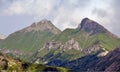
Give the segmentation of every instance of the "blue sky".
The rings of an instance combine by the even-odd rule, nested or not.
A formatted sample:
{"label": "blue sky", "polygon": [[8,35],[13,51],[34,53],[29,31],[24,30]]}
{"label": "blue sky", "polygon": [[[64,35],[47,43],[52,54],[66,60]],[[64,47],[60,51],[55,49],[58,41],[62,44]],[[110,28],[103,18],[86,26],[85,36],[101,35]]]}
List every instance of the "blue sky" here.
{"label": "blue sky", "polygon": [[60,29],[63,30],[66,28],[74,28],[78,26],[78,25],[84,17],[87,17],[91,19],[96,21],[115,34],[119,36],[120,36],[120,16],[120,4],[119,6],[120,0],[0,0],[0,33],[7,35],[8,35],[14,32],[32,24],[33,22],[37,22],[43,19],[47,19],[51,21],[52,21],[52,23]]}

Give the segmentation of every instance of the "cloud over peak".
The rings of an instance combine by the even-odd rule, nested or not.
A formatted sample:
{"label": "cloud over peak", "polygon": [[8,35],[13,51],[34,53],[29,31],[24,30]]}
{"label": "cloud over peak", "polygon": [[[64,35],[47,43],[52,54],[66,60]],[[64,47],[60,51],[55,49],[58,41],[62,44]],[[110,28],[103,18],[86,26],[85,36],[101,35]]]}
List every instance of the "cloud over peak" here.
{"label": "cloud over peak", "polygon": [[[120,16],[119,11],[119,0],[8,0],[0,0],[0,14],[3,15],[7,16],[20,15],[29,15],[33,17],[34,17],[34,21],[38,21],[42,19],[47,19],[51,20],[54,24],[62,30],[68,27],[76,27],[79,22],[80,24],[80,20],[85,17],[88,17],[96,21],[97,21],[104,26],[110,30],[120,35],[120,32],[117,31],[119,26],[119,23],[116,18],[119,18]],[[114,28],[111,26],[115,26],[113,25],[116,24],[116,27]],[[115,24],[112,24],[113,23]]]}

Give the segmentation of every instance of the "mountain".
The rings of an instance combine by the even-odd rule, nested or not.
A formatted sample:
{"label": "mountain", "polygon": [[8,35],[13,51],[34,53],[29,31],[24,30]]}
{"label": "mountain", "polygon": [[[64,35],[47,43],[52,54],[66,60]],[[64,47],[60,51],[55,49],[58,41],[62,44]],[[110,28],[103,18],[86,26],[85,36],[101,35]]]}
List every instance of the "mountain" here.
{"label": "mountain", "polygon": [[43,20],[37,23],[33,23],[32,25],[25,28],[9,35],[6,39],[1,42],[0,45],[1,52],[2,52],[14,57],[17,57],[25,61],[35,63],[46,64],[52,66],[58,66],[66,62],[69,62],[75,60],[84,56],[90,55],[94,54],[99,53],[99,56],[104,56],[111,51],[120,46],[120,39],[103,27],[103,26],[96,22],[87,18],[84,18],[81,22],[77,28],[73,29],[68,28],[61,32],[59,29],[54,26],[51,22],[47,20]]}
{"label": "mountain", "polygon": [[81,23],[78,28],[81,30],[85,31],[92,34],[101,33],[106,33],[107,31],[107,29],[106,29],[102,26],[96,22],[91,20],[87,18],[84,18],[81,22]]}
{"label": "mountain", "polygon": [[49,31],[54,34],[57,34],[61,32],[61,31],[52,24],[51,21],[49,21],[45,19],[41,20],[41,21],[37,23],[33,23],[32,25],[21,30],[19,31],[21,32],[25,32],[38,31],[42,31],[40,32],[45,31]]}
{"label": "mountain", "polygon": [[91,34],[103,33],[107,33],[107,34],[112,36],[117,37],[117,36],[108,31],[108,30],[101,25],[94,21],[87,18],[84,18],[81,22],[81,23],[78,27],[79,29],[87,32]]}
{"label": "mountain", "polygon": [[47,72],[51,71],[60,72],[67,72],[71,70],[60,67],[55,67],[47,66],[40,64],[34,64],[26,62],[24,62],[18,59],[15,59],[11,57],[4,54],[0,53],[0,72]]}
{"label": "mountain", "polygon": [[2,34],[0,34],[0,39],[4,39],[8,36],[6,36]]}
{"label": "mountain", "polygon": [[106,56],[102,57],[98,57],[96,53],[96,55],[91,55],[85,56],[75,60],[65,63],[64,63],[60,66],[72,69],[78,71],[84,71],[91,72],[102,71],[106,71],[104,72],[108,71],[111,72],[116,71],[120,71],[120,48],[116,48],[116,49],[107,54]]}
{"label": "mountain", "polygon": [[35,23],[32,24],[32,25],[25,28],[9,35],[1,44],[0,42],[0,47],[2,52],[12,55],[10,54],[13,54],[17,57],[19,57],[26,60],[30,60],[26,57],[33,56],[31,55],[43,46],[45,42],[49,41],[51,38],[52,37],[55,35],[60,33],[61,31],[53,25],[50,21],[46,20],[42,20],[42,21]]}
{"label": "mountain", "polygon": [[[49,41],[44,44],[43,48],[42,48],[36,52],[33,56],[33,60],[31,61],[39,63],[40,61],[40,63],[44,63],[48,65],[54,66],[58,66],[65,62],[70,62],[68,61],[76,60],[78,58],[82,58],[80,57],[84,56],[97,53],[100,51],[102,51],[103,52],[99,53],[99,56],[104,56],[111,51],[115,49],[115,48],[120,46],[120,41],[118,37],[117,37],[102,26],[96,22],[87,18],[85,18],[85,20],[84,18],[76,29],[69,29],[71,28],[66,29],[62,32],[59,34],[55,35],[52,39],[52,41]],[[92,26],[89,26],[90,25]],[[87,31],[88,30],[90,31]]]}

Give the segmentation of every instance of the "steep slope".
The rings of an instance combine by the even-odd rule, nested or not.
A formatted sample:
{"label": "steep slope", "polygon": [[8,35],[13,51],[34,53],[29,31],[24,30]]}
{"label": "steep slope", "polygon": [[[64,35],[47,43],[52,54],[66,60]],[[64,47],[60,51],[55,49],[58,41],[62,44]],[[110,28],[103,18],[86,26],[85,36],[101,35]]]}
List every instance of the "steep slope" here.
{"label": "steep slope", "polygon": [[96,22],[87,18],[84,18],[76,29],[66,29],[62,32],[53,25],[50,21],[44,20],[41,21],[37,23],[33,23],[32,25],[14,33],[9,36],[1,43],[0,44],[1,52],[7,53],[7,54],[12,56],[19,57],[24,60],[29,62],[47,64],[53,66],[58,66],[65,62],[69,62],[70,61],[75,60],[83,56],[94,54],[99,52],[100,51],[106,51],[106,53],[101,55],[106,55],[107,53],[115,48],[120,46],[120,41],[115,35],[111,33],[106,29],[102,26]]}
{"label": "steep slope", "polygon": [[[106,29],[102,26],[96,22],[87,18],[86,18],[82,20],[78,27],[79,28],[73,29],[67,29],[65,30],[60,34],[54,38],[56,42],[57,41],[60,41],[64,43],[71,39],[71,38],[75,38],[79,43],[81,47],[82,48],[86,48],[95,43],[99,43],[103,45],[104,43],[105,48],[109,48],[108,50],[111,48],[115,48],[115,46],[120,46],[119,45],[119,43],[120,43],[118,39],[115,35],[111,33]],[[108,46],[110,47],[105,47]],[[113,46],[111,45],[115,45]],[[108,43],[110,44],[107,44]]]}
{"label": "steep slope", "polygon": [[107,54],[106,56],[102,57],[98,57],[96,53],[96,55],[91,55],[85,56],[75,60],[62,64],[61,66],[68,68],[70,68],[77,71],[86,71],[90,72],[93,71],[91,72],[98,71],[106,71],[104,72],[108,71],[111,72],[116,71],[120,71],[120,48],[116,48],[116,49]]}
{"label": "steep slope", "polygon": [[3,50],[1,50],[2,52],[16,55],[18,57],[20,56],[22,59],[29,60],[28,58],[36,51],[41,48],[44,44],[46,42],[52,39],[50,38],[55,35],[60,33],[61,31],[54,26],[50,21],[46,20],[43,20],[37,23],[34,23],[30,26],[16,32],[8,36],[0,45],[0,48]]}
{"label": "steep slope", "polygon": [[[94,67],[92,67],[88,70],[102,71],[120,71],[120,48],[117,48],[111,52],[104,57],[103,57],[99,59],[98,60],[96,64],[95,63]],[[104,65],[103,66],[103,64],[104,64]]]}
{"label": "steep slope", "polygon": [[83,56],[97,53],[100,51],[106,52],[102,54],[100,54],[100,56],[103,55],[103,56],[107,54],[108,52],[113,50],[115,48],[120,46],[120,41],[117,37],[102,26],[96,22],[87,18],[86,18],[82,20],[79,26],[75,29],[67,29],[53,37],[52,36],[52,41],[50,41],[44,44],[43,48],[42,48],[37,52],[33,56],[33,60],[31,61],[36,62],[36,60],[38,64],[38,62],[42,63],[40,62],[53,66],[58,66],[63,63],[66,62],[74,60]]}
{"label": "steep slope", "polygon": [[87,18],[84,18],[81,22],[81,23],[78,27],[78,29],[82,30],[91,34],[105,33],[106,33],[113,36],[114,37],[118,37],[116,36],[110,32],[101,25],[94,21]]}
{"label": "steep slope", "polygon": [[54,34],[57,34],[61,32],[61,31],[52,24],[51,21],[49,21],[45,19],[41,20],[41,21],[37,23],[33,23],[32,25],[21,30],[18,32],[25,32],[38,31],[42,31],[40,32],[44,31],[42,32],[46,31],[49,31]]}

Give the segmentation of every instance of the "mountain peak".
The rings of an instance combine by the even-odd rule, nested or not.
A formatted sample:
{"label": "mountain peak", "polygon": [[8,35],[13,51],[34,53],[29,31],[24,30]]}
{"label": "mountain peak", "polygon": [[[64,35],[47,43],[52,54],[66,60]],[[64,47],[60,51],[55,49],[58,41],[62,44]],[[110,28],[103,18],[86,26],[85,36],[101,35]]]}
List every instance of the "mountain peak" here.
{"label": "mountain peak", "polygon": [[85,18],[81,21],[88,22],[93,21],[91,20],[90,19],[86,17],[87,18]]}
{"label": "mountain peak", "polygon": [[46,19],[44,19],[38,22],[34,22],[30,27],[33,29],[37,30],[38,28],[38,30],[40,29],[43,30],[40,28],[48,28],[52,26],[55,26],[51,23],[52,22]]}
{"label": "mountain peak", "polygon": [[84,18],[81,22],[78,28],[81,30],[83,30],[87,32],[92,34],[101,33],[106,33],[107,31],[107,29],[106,29],[101,25],[94,21],[89,19],[90,18]]}
{"label": "mountain peak", "polygon": [[31,25],[28,27],[22,30],[23,31],[27,32],[34,31],[49,31],[55,34],[60,33],[60,30],[53,25],[52,22],[46,19],[41,20],[40,22],[36,22]]}
{"label": "mountain peak", "polygon": [[50,23],[52,22],[46,19],[44,19],[39,22],[44,24],[45,23],[48,24],[46,23]]}

